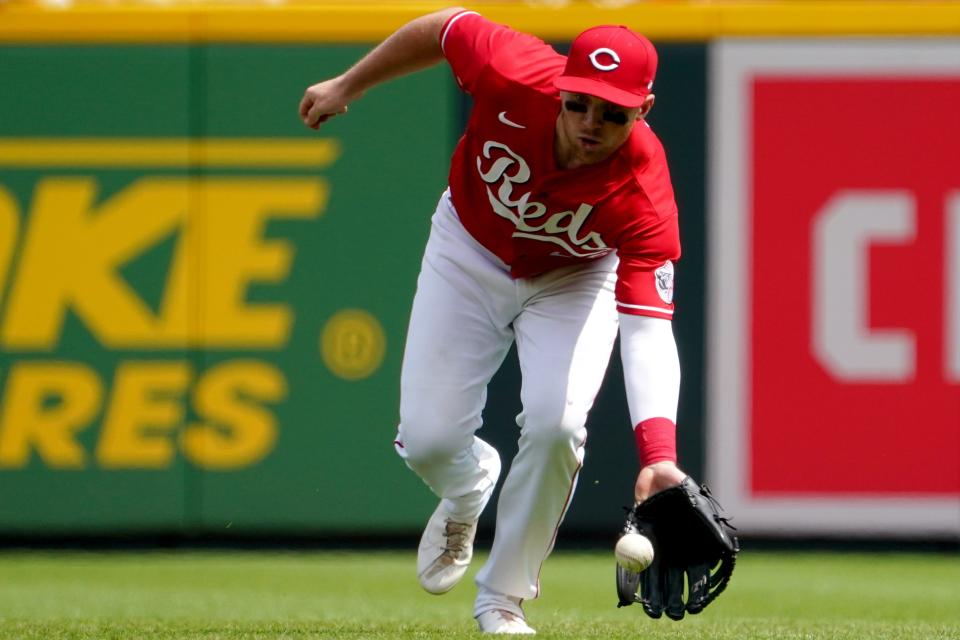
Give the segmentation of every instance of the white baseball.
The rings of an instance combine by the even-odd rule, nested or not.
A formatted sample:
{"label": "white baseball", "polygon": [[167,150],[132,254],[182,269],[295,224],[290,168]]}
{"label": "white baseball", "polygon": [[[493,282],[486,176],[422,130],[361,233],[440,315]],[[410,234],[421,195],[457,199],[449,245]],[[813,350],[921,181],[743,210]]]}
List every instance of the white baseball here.
{"label": "white baseball", "polygon": [[638,533],[627,533],[618,540],[615,549],[616,560],[622,567],[630,571],[639,572],[643,571],[652,563],[654,556],[654,549],[649,539]]}

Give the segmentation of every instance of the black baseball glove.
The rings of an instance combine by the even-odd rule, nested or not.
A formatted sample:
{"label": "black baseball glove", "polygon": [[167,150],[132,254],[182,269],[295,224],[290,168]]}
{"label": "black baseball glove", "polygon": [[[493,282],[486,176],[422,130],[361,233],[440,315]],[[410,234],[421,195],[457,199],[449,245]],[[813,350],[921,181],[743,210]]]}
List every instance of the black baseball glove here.
{"label": "black baseball glove", "polygon": [[629,511],[622,534],[639,533],[649,538],[654,548],[653,563],[643,572],[634,572],[617,565],[616,581],[620,607],[639,602],[648,616],[659,619],[663,613],[673,620],[681,620],[686,612],[698,614],[725,589],[732,575],[739,547],[728,518],[705,485],[699,486],[688,476],[679,485],[654,494]]}

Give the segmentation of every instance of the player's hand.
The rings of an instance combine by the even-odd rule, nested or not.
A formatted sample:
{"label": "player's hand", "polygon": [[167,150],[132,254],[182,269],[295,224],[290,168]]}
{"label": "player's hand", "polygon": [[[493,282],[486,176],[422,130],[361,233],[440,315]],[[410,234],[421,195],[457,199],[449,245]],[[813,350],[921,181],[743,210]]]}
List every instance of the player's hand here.
{"label": "player's hand", "polygon": [[[729,584],[736,562],[739,546],[729,517],[705,485],[699,485],[689,476],[679,484],[656,492],[629,511],[623,533],[639,533],[650,541],[653,547],[652,559],[643,571],[634,571],[617,562],[616,587],[620,607],[639,602],[644,612],[652,618],[660,618],[664,613],[673,620],[682,620],[686,614],[697,614],[717,598]],[[654,477],[662,476],[666,480],[677,467],[671,463],[651,470]]]}
{"label": "player's hand", "polygon": [[668,461],[662,461],[643,467],[639,473],[635,485],[635,501],[639,503],[646,499],[652,494],[680,484],[687,475],[677,467],[675,463]]}
{"label": "player's hand", "polygon": [[359,92],[352,92],[348,90],[342,76],[315,84],[307,88],[299,106],[299,116],[306,126],[316,130],[319,126],[330,118],[336,115],[347,113],[348,109],[348,104],[363,95]]}

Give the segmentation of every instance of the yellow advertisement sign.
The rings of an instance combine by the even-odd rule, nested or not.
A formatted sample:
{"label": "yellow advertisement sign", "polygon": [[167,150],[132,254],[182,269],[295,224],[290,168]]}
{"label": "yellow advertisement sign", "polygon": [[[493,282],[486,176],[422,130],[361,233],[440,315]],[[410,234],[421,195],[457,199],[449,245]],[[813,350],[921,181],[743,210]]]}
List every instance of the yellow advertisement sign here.
{"label": "yellow advertisement sign", "polygon": [[[284,399],[288,388],[285,373],[272,363],[254,358],[228,360],[200,372],[188,359],[125,359],[117,364],[111,385],[88,363],[32,357],[58,353],[67,316],[72,313],[103,348],[111,350],[147,349],[161,354],[166,350],[278,350],[287,346],[295,313],[289,302],[251,302],[250,288],[278,285],[287,279],[297,250],[294,241],[266,237],[268,223],[278,220],[308,221],[320,217],[328,202],[329,186],[320,176],[143,176],[103,198],[97,176],[56,175],[56,167],[118,167],[154,170],[166,167],[325,168],[336,160],[339,150],[334,141],[89,139],[57,140],[0,139],[0,165],[44,169],[25,211],[20,210],[13,195],[0,183],[0,352],[25,354],[3,364],[6,381],[0,392],[0,470],[24,467],[35,454],[49,468],[159,469],[168,467],[178,451],[196,467],[231,470],[257,462],[272,450],[278,427],[270,406]],[[120,274],[123,267],[169,238],[175,238],[156,309]],[[102,425],[94,450],[83,449],[77,435],[102,415]]]}

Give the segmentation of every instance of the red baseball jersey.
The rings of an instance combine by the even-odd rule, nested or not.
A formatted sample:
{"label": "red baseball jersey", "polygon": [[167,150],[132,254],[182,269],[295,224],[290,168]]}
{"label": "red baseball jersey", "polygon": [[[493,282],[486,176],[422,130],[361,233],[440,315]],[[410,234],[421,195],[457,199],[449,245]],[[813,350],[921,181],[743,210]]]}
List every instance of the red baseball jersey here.
{"label": "red baseball jersey", "polygon": [[553,81],[563,70],[566,58],[539,39],[492,22],[469,10],[452,15],[440,32],[441,46],[460,87],[474,99],[472,114],[452,158],[449,180],[452,199],[464,227],[484,246],[509,265],[514,278],[534,277],[556,268],[595,259],[616,250],[619,260],[616,294],[619,312],[671,319],[673,312],[673,263],[680,255],[677,211],[663,147],[646,122],[637,123],[625,145],[603,162],[574,169],[560,169],[554,157],[555,123],[562,105]]}

